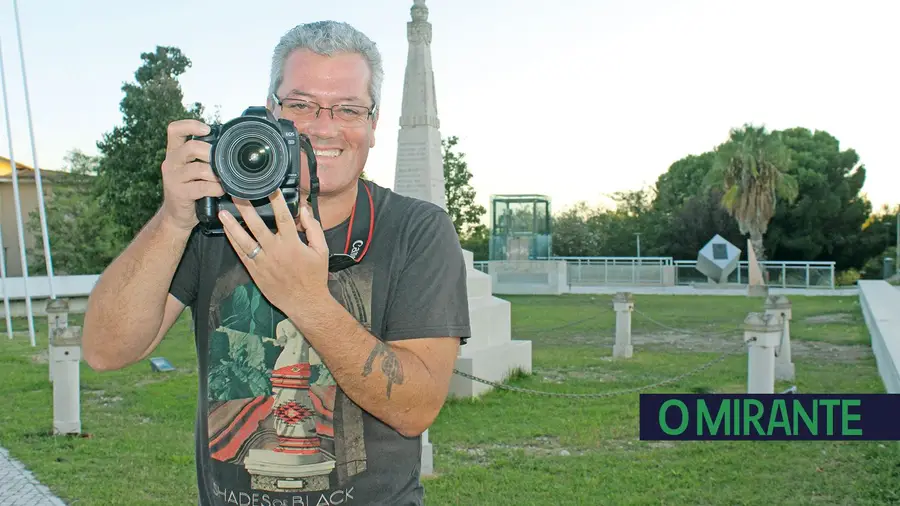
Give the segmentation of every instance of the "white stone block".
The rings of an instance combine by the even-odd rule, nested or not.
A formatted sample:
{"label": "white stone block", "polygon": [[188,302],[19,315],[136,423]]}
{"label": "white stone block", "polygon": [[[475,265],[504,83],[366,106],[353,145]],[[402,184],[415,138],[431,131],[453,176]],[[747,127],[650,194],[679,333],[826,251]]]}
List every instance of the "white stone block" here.
{"label": "white stone block", "polygon": [[876,360],[877,367],[887,394],[900,394],[900,313],[897,309],[900,305],[900,290],[883,280],[858,280],[860,302],[864,319],[870,334],[872,350]]}
{"label": "white stone block", "polygon": [[566,261],[534,261],[520,260],[518,261],[490,261],[489,273],[492,281],[493,294],[545,294],[556,295],[568,292],[568,269]]}
{"label": "white stone block", "polygon": [[511,338],[511,304],[507,301],[494,297],[469,298],[470,323],[472,334],[464,348],[469,351],[483,348],[487,348],[509,342]]}
{"label": "white stone block", "polygon": [[468,271],[474,270],[474,253],[470,251],[463,249],[462,251],[466,268]]}
{"label": "white stone block", "polygon": [[468,269],[467,274],[468,298],[488,297],[492,297],[492,281],[490,275],[480,271],[472,269]]}
{"label": "white stone block", "polygon": [[430,476],[434,474],[433,453],[433,446],[430,442],[428,429],[422,435],[422,446],[421,465],[420,476]]}
{"label": "white stone block", "polygon": [[738,266],[741,250],[717,234],[698,252],[696,269],[710,278],[713,282],[720,283],[724,283],[728,277]]}
{"label": "white stone block", "polygon": [[[532,342],[523,340],[512,340],[501,344],[485,348],[474,349],[466,349],[468,345],[464,346],[460,357],[457,358],[455,366],[459,371],[493,382],[503,382],[513,370],[520,369],[527,374],[532,372]],[[478,396],[493,389],[490,385],[468,379],[455,374],[451,379],[449,396],[454,397],[473,397]]]}

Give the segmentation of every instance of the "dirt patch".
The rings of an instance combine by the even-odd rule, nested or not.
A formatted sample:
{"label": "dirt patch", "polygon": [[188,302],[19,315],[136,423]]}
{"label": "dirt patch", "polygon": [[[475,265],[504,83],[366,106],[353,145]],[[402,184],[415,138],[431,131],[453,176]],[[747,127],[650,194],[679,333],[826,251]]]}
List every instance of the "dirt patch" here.
{"label": "dirt patch", "polygon": [[32,355],[31,358],[32,363],[42,365],[49,364],[49,350],[44,350],[40,352]]}
{"label": "dirt patch", "polygon": [[832,314],[827,314],[811,316],[803,319],[803,323],[814,324],[841,323],[852,323],[854,319],[853,315],[850,313],[834,313]]}
{"label": "dirt patch", "polygon": [[728,351],[735,353],[746,353],[743,344],[743,336],[736,331],[729,334],[717,333],[702,334],[670,332],[663,333],[637,334],[632,336],[632,343],[636,348],[640,346],[649,346],[655,348],[664,348],[695,352],[714,352],[718,353]]}
{"label": "dirt patch", "polygon": [[867,346],[859,345],[837,345],[828,343],[811,341],[801,341],[795,340],[791,342],[792,358],[797,357],[810,358],[816,360],[843,363],[852,363],[870,359],[873,355],[871,348]]}
{"label": "dirt patch", "polygon": [[598,442],[596,446],[588,447],[569,447],[561,445],[558,437],[552,436],[537,436],[532,441],[515,444],[493,444],[477,446],[464,446],[454,445],[449,450],[469,463],[476,465],[487,465],[491,462],[490,451],[521,451],[530,456],[546,457],[553,456],[581,456],[594,453],[603,452],[638,451],[649,449],[666,449],[675,448],[676,444],[672,442],[646,442],[635,439],[605,439]]}
{"label": "dirt patch", "polygon": [[602,382],[613,382],[617,380],[616,376],[602,371],[589,369],[575,370],[545,369],[540,368],[534,368],[533,372],[545,382],[560,384],[565,383],[569,380],[576,379],[588,380]]}
{"label": "dirt patch", "polygon": [[[733,333],[729,335],[714,335],[706,336],[702,335],[677,333],[667,333],[634,335],[632,339],[636,353],[640,346],[656,349],[673,349],[692,352],[708,352],[719,353],[727,351],[731,354],[746,354],[746,348],[742,345],[743,337],[740,333]],[[862,345],[842,345],[813,341],[805,341],[793,339],[791,343],[791,349],[792,357],[801,357],[821,361],[844,363],[852,363],[871,358],[872,352],[870,347]]]}

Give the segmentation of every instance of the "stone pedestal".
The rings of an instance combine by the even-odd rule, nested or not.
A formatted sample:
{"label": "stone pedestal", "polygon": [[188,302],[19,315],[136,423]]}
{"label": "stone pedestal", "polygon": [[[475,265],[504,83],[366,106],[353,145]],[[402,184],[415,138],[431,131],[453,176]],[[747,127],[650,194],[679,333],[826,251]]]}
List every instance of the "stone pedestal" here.
{"label": "stone pedestal", "polygon": [[[46,304],[46,314],[48,321],[48,342],[51,343],[55,333],[66,328],[68,321],[69,305],[67,299],[51,299]],[[54,361],[49,361],[49,378],[52,383],[53,380],[53,369]]]}
{"label": "stone pedestal", "polygon": [[615,343],[613,349],[613,357],[618,358],[630,358],[633,354],[633,348],[631,340],[631,318],[634,305],[632,294],[627,292],[618,292],[613,299],[613,305],[616,315],[616,332]]}
{"label": "stone pedestal", "polygon": [[779,345],[775,348],[775,376],[776,380],[792,381],[795,377],[795,367],[792,361],[790,330],[790,322],[792,318],[792,305],[786,296],[782,295],[776,296],[769,296],[766,301],[765,312],[770,315],[781,324],[782,333]]}
{"label": "stone pedestal", "polygon": [[53,433],[58,435],[75,434],[80,434],[82,429],[80,417],[80,370],[82,331],[81,327],[66,327],[50,334],[50,363],[56,379],[53,383]]}
{"label": "stone pedestal", "polygon": [[[492,296],[491,276],[473,268],[473,253],[463,250],[467,268],[468,297],[472,334],[466,345],[460,347],[460,352],[455,366],[458,370],[489,381],[500,382],[516,369],[520,369],[527,374],[532,371],[532,356],[531,341],[511,340],[511,306],[509,302]],[[490,390],[490,386],[455,374],[451,381],[449,395],[455,397],[471,397],[479,395]]]}
{"label": "stone pedestal", "polygon": [[781,336],[781,326],[774,316],[758,313],[750,313],[744,322],[744,339],[748,346],[748,388],[747,393],[754,394],[773,394],[775,379],[775,348],[779,344]]}

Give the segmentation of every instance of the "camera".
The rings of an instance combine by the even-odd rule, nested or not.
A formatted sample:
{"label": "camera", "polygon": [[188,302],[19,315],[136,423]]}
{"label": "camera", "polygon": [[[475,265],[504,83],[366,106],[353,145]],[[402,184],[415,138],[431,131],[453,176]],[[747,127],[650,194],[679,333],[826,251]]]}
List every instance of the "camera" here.
{"label": "camera", "polygon": [[269,196],[280,188],[292,216],[296,217],[299,211],[299,187],[301,151],[305,152],[310,173],[310,200],[314,203],[318,189],[315,155],[307,135],[299,133],[291,121],[276,118],[265,106],[253,106],[246,109],[240,116],[225,123],[210,125],[211,132],[204,136],[191,136],[190,139],[211,143],[210,165],[225,192],[222,197],[205,197],[196,201],[196,211],[202,232],[208,235],[224,234],[224,230],[217,214],[222,210],[228,211],[243,225],[243,219],[233,201],[233,197],[248,200],[271,231],[278,229]]}

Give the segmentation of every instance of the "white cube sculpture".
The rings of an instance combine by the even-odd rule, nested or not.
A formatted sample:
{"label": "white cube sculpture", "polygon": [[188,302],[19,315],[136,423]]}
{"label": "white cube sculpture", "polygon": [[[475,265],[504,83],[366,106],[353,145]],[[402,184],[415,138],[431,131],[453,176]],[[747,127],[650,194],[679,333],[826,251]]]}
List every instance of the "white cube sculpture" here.
{"label": "white cube sculpture", "polygon": [[717,234],[699,251],[697,260],[696,269],[708,277],[712,281],[716,283],[723,283],[727,281],[728,277],[737,267],[739,263],[741,253],[740,249]]}

